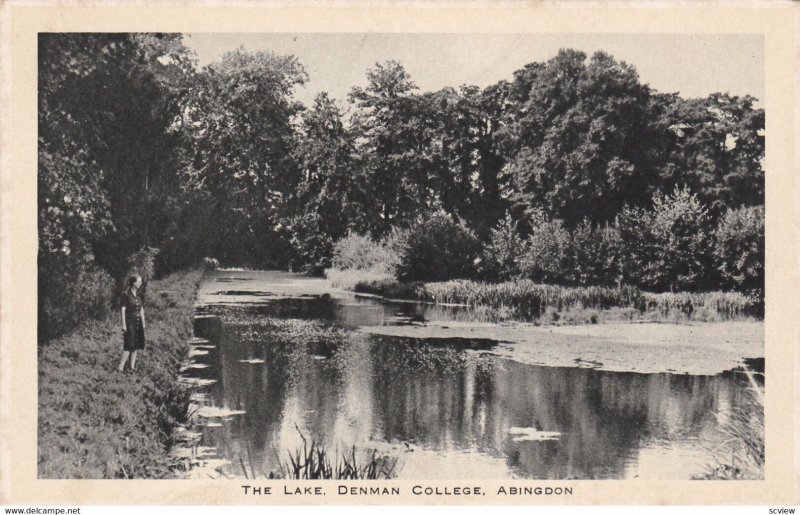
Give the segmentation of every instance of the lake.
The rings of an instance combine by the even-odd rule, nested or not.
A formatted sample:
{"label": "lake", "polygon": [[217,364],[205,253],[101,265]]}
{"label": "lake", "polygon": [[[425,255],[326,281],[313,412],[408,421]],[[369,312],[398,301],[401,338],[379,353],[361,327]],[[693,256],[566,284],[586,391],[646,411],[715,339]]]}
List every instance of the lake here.
{"label": "lake", "polygon": [[[254,477],[278,471],[305,439],[323,443],[332,455],[355,451],[360,459],[374,451],[395,460],[398,479],[526,478],[545,479],[689,479],[715,465],[715,450],[726,438],[720,428],[732,410],[754,410],[747,375],[732,370],[714,374],[646,373],[602,369],[602,363],[576,356],[571,366],[546,366],[532,362],[530,348],[504,339],[500,326],[492,338],[492,324],[465,307],[382,301],[334,289],[325,280],[278,272],[228,270],[211,273],[200,287],[191,360],[185,365],[182,379],[199,387],[193,396],[201,438],[194,454],[207,465],[193,472],[193,477]],[[540,329],[535,339],[561,338]],[[579,335],[570,340],[591,347],[591,340]]]}

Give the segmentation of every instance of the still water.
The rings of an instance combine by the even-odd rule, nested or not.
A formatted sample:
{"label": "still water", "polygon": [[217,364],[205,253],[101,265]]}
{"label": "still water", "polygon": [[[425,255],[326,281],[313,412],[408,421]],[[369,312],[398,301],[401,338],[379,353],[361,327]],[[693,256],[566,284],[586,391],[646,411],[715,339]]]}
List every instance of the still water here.
{"label": "still water", "polygon": [[[411,479],[506,478],[571,479],[611,478],[688,479],[714,464],[714,448],[724,440],[719,425],[731,410],[748,405],[748,379],[734,371],[712,376],[610,372],[588,368],[535,366],[515,360],[513,352],[493,353],[502,341],[466,338],[418,338],[369,334],[370,326],[422,326],[431,322],[459,324],[476,318],[467,308],[384,302],[331,289],[326,281],[279,272],[219,271],[201,285],[197,308],[196,339],[185,377],[201,386],[194,397],[202,420],[200,448],[220,476],[243,477],[278,471],[288,452],[302,445],[301,434],[337,452],[354,447],[362,454],[372,450],[397,458],[398,477]],[[295,331],[276,337],[274,323],[290,321],[297,326]]]}

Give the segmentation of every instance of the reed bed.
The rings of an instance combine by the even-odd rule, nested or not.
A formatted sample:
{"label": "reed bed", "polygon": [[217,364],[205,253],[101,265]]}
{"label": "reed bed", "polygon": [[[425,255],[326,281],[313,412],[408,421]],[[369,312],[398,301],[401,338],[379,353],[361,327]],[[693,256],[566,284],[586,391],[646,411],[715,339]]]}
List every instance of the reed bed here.
{"label": "reed bed", "polygon": [[680,312],[691,318],[709,320],[732,320],[750,317],[757,318],[763,317],[764,304],[763,300],[754,295],[747,295],[737,292],[676,293],[653,293],[643,292],[644,311],[658,312],[666,316],[671,313]]}
{"label": "reed bed", "polygon": [[582,287],[566,287],[554,285],[537,284],[532,281],[523,279],[498,284],[460,280],[425,284],[421,291],[421,300],[449,304],[462,304],[475,307],[485,306],[497,309],[512,309],[517,316],[528,319],[540,318],[550,308],[556,311],[563,311],[571,308],[602,309],[640,305],[642,292],[632,287],[613,288],[596,286]]}
{"label": "reed bed", "polygon": [[[525,279],[496,283],[467,280],[452,280],[444,282],[414,283],[401,283],[385,277],[374,278],[347,270],[350,281],[340,287],[358,292],[375,294],[389,298],[415,300],[444,304],[458,304],[502,314],[507,318],[536,321],[546,315],[559,319],[552,313],[575,312],[588,312],[587,320],[597,321],[596,311],[618,310],[616,315],[636,313],[646,319],[720,321],[763,317],[764,302],[762,298],[737,292],[673,293],[656,293],[646,292],[632,286],[566,286],[541,284]],[[335,272],[328,277],[337,277]]]}

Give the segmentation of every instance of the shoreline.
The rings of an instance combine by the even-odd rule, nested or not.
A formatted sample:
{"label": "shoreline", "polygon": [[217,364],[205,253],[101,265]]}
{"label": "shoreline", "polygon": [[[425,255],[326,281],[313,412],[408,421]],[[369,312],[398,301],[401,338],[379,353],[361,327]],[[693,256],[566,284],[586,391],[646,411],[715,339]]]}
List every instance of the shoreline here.
{"label": "shoreline", "polygon": [[395,303],[414,302],[433,305],[470,308],[480,318],[488,319],[496,323],[528,323],[536,325],[578,325],[620,323],[662,323],[744,321],[763,321],[763,299],[731,291],[653,293],[629,286],[568,286],[533,282],[526,279],[517,279],[498,283],[461,279],[439,282],[403,282],[388,278],[376,279],[359,279],[352,277],[351,270],[328,269],[325,277],[332,288],[359,296]]}

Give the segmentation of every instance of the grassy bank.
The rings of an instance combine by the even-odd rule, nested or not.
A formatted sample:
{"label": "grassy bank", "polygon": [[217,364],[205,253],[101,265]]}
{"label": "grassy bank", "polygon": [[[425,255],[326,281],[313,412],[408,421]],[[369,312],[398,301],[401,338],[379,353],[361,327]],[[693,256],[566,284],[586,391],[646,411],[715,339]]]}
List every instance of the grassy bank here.
{"label": "grassy bank", "polygon": [[427,301],[436,303],[468,305],[497,320],[509,319],[571,323],[592,323],[627,320],[674,321],[688,320],[709,321],[737,320],[763,317],[763,300],[736,292],[678,293],[650,293],[631,286],[611,287],[594,286],[576,287],[540,284],[524,279],[515,280],[499,283],[490,283],[466,280],[455,280],[443,282],[407,283],[398,282],[389,277],[371,277],[355,271],[328,270],[327,274],[334,286],[359,292],[379,295],[386,298]]}
{"label": "grassy bank", "polygon": [[187,415],[188,395],[177,383],[178,366],[187,351],[187,342],[192,333],[192,313],[195,294],[203,272],[195,270],[175,274],[150,284],[145,306],[147,322],[147,348],[139,355],[136,374],[116,371],[121,352],[122,339],[118,312],[105,320],[88,322],[74,331],[39,348],[38,365],[39,404],[38,413],[38,477],[43,478],[165,478],[173,475],[166,451],[171,444],[172,428]]}

